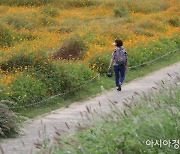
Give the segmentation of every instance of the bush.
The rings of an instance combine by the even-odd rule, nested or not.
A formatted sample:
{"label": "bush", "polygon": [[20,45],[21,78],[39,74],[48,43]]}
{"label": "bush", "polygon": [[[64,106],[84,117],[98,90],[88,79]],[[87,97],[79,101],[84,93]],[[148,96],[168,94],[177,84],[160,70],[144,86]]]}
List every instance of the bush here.
{"label": "bush", "polygon": [[58,51],[54,53],[53,57],[56,59],[58,58],[67,59],[79,59],[83,58],[85,51],[87,48],[87,47],[82,39],[79,35],[74,35],[72,36],[63,42],[63,43]]}
{"label": "bush", "polygon": [[47,4],[51,2],[53,0],[1,0],[0,2],[1,6],[2,4],[7,5],[11,5],[14,6],[12,5],[19,6],[39,6]]}
{"label": "bush", "polygon": [[9,25],[13,27],[13,28],[18,30],[23,29],[33,30],[38,28],[38,26],[42,25],[41,22],[42,14],[41,16],[37,13],[32,12],[28,11],[18,11],[20,12],[11,13],[7,14],[4,18],[3,20]]}
{"label": "bush", "polygon": [[40,101],[48,96],[47,90],[47,86],[42,82],[40,80],[29,75],[21,74],[23,75],[17,76],[11,81],[11,82],[6,90],[8,95],[9,99],[17,103],[18,107],[20,105],[27,105],[35,103],[39,101]]}
{"label": "bush", "polygon": [[22,41],[31,41],[36,39],[37,37],[36,33],[35,35],[30,31],[26,32],[22,32],[17,34],[16,41],[19,41],[17,42]]}
{"label": "bush", "polygon": [[57,24],[57,23],[52,17],[48,16],[43,16],[39,19],[39,23],[44,26],[53,26]]}
{"label": "bush", "polygon": [[44,7],[41,12],[42,14],[47,15],[53,17],[57,16],[58,14],[58,9],[50,5],[48,5]]}
{"label": "bush", "polygon": [[32,73],[33,73],[35,77],[39,79],[44,83],[45,83],[48,88],[48,91],[50,95],[55,94],[64,93],[64,92],[73,90],[73,88],[76,88],[85,82],[90,79],[94,76],[94,73],[88,66],[83,64],[79,64],[75,62],[67,63],[59,61],[58,63],[46,63],[46,64],[35,68]]}
{"label": "bush", "polygon": [[19,69],[23,70],[24,68],[32,65],[33,61],[33,57],[29,55],[23,54],[17,54],[12,57],[1,62],[0,65],[0,69],[4,71],[11,71],[15,69]]}
{"label": "bush", "polygon": [[35,66],[32,70],[29,70],[28,74],[33,74],[33,76],[37,78],[46,85],[48,93],[51,95],[55,94],[62,93],[68,89],[69,89],[70,85],[69,84],[69,80],[67,80],[67,74],[64,73],[64,69],[63,65],[57,65],[52,62],[45,62],[44,64],[40,64]]}
{"label": "bush", "polygon": [[176,27],[180,26],[180,17],[176,15],[174,16],[170,19],[169,20],[169,24],[171,24],[171,25]]}
{"label": "bush", "polygon": [[78,88],[76,87],[80,86],[90,79],[95,76],[95,72],[92,71],[87,65],[82,63],[82,64],[74,62],[72,63],[70,63],[64,64],[64,68],[65,70],[64,72],[67,76],[66,80],[67,78],[69,81],[69,88]]}
{"label": "bush", "polygon": [[27,28],[29,23],[29,19],[21,14],[22,15],[18,14],[9,14],[8,17],[7,15],[5,19],[4,19],[6,23],[16,29]]}
{"label": "bush", "polygon": [[0,138],[5,138],[15,136],[13,135],[17,134],[18,130],[17,123],[16,125],[17,116],[10,110],[9,110],[7,105],[8,101],[5,101],[1,100],[0,103]]}
{"label": "bush", "polygon": [[124,17],[128,16],[129,12],[127,7],[123,6],[121,6],[114,9],[114,16],[117,17]]}
{"label": "bush", "polygon": [[1,23],[0,26],[0,46],[9,46],[13,45],[14,41],[13,37],[14,33],[13,32],[7,25]]}
{"label": "bush", "polygon": [[108,53],[105,52],[101,53],[95,55],[88,59],[88,63],[90,67],[91,68],[96,71],[102,74],[105,73],[107,73],[107,70],[110,62],[111,54],[112,53]]}
{"label": "bush", "polygon": [[13,71],[17,69],[23,71],[25,69],[33,67],[37,67],[37,66],[41,65],[43,66],[48,60],[46,53],[46,51],[37,51],[35,54],[33,51],[19,50],[13,55],[7,55],[7,57],[3,60],[5,61],[0,62],[0,69],[4,71],[9,71],[9,72]]}

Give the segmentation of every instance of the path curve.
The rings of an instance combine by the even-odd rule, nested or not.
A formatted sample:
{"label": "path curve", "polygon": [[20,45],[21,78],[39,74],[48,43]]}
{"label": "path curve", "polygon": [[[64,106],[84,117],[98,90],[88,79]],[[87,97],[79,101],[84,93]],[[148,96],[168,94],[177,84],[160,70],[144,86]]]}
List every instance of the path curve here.
{"label": "path curve", "polygon": [[[112,89],[87,100],[76,102],[70,105],[69,108],[63,108],[59,109],[47,114],[36,118],[24,123],[21,130],[22,132],[20,136],[16,138],[8,139],[1,140],[0,146],[3,148],[4,154],[26,154],[30,153],[30,151],[35,149],[34,144],[39,137],[39,133],[42,128],[42,122],[46,127],[47,137],[51,139],[54,135],[55,128],[59,129],[61,132],[67,130],[65,123],[66,121],[70,128],[74,128],[74,126],[78,121],[81,117],[80,112],[85,113],[86,109],[86,105],[92,109],[99,108],[99,102],[101,102],[101,109],[108,112],[109,108],[109,100],[118,102],[119,105],[123,107],[123,102],[125,98],[129,98],[138,96],[133,92],[145,92],[151,88],[156,86],[155,82],[166,79],[169,77],[167,73],[171,74],[171,76],[175,76],[180,75],[180,62],[176,63],[149,74],[143,77],[136,79],[132,81],[127,84],[123,85],[121,92],[118,92],[114,89]],[[1,149],[0,152],[1,154]]]}

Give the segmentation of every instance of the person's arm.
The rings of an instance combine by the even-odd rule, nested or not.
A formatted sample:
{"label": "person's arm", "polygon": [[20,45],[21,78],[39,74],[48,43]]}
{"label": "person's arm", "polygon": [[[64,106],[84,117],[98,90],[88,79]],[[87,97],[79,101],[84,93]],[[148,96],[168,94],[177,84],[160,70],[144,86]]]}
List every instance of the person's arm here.
{"label": "person's arm", "polygon": [[128,63],[126,61],[125,66],[126,71],[128,68]]}
{"label": "person's arm", "polygon": [[112,66],[113,62],[113,58],[114,59],[112,55],[110,62],[108,70],[110,70]]}
{"label": "person's arm", "polygon": [[126,53],[126,59],[125,68],[127,71],[128,67],[128,61],[127,63],[128,59],[128,55],[126,50],[125,55]]}

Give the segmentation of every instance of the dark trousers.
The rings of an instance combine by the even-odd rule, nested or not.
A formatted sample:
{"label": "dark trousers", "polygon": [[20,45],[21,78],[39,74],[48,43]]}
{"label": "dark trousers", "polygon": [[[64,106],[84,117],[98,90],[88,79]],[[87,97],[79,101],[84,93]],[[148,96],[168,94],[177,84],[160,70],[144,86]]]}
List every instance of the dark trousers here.
{"label": "dark trousers", "polygon": [[115,78],[116,86],[120,85],[119,84],[119,83],[123,83],[123,82],[125,78],[125,65],[116,65],[114,66]]}

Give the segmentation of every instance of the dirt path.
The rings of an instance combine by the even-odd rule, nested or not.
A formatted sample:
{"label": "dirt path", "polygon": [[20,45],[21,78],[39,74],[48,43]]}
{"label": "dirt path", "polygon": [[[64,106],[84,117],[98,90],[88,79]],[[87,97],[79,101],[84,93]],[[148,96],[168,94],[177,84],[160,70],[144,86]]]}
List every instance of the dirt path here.
{"label": "dirt path", "polygon": [[169,77],[167,73],[171,74],[171,76],[176,76],[176,74],[180,74],[180,62],[174,64],[149,74],[147,76],[134,80],[127,84],[123,85],[121,92],[118,92],[114,89],[105,92],[95,97],[85,101],[76,102],[68,107],[70,108],[65,108],[56,110],[48,114],[24,123],[22,130],[22,135],[16,138],[3,140],[0,144],[3,149],[5,154],[26,154],[30,153],[30,151],[35,149],[33,143],[35,143],[39,137],[39,132],[41,132],[37,130],[42,130],[42,122],[46,127],[47,137],[51,139],[54,135],[55,127],[62,131],[66,131],[67,129],[65,122],[67,122],[71,129],[76,124],[81,117],[80,112],[85,113],[86,109],[86,105],[92,109],[95,108],[99,108],[99,102],[101,102],[101,106],[102,110],[108,112],[109,108],[109,100],[118,102],[119,105],[123,107],[123,102],[125,98],[129,98],[133,96],[136,97],[135,92],[139,92],[146,91],[153,87],[157,87],[156,86],[155,82],[166,79]]}

